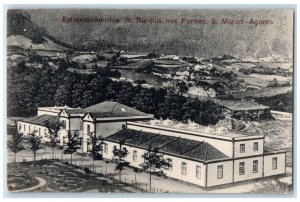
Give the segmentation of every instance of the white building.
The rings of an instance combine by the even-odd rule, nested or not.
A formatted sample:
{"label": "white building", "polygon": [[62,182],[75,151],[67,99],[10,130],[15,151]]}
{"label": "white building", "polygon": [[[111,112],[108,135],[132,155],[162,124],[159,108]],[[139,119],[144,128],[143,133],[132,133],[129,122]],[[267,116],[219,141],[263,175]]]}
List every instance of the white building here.
{"label": "white building", "polygon": [[163,153],[165,158],[171,161],[172,167],[164,172],[169,177],[199,185],[206,188],[225,184],[248,180],[286,173],[285,172],[285,162],[286,156],[285,152],[268,152],[264,151],[264,136],[259,135],[251,136],[240,135],[228,132],[226,128],[221,128],[206,130],[194,124],[187,124],[185,128],[183,123],[168,125],[164,125],[162,120],[153,122],[127,122],[127,129],[125,129],[105,138],[106,144],[103,153],[103,157],[109,159],[113,159],[113,149],[119,146],[120,139],[126,143],[121,146],[126,147],[129,153],[126,159],[132,167],[137,167],[144,162],[142,156],[150,145],[153,147],[158,147],[160,152]]}
{"label": "white building", "polygon": [[26,135],[35,131],[39,135],[43,138],[44,141],[48,141],[49,132],[46,126],[46,122],[60,122],[64,124],[59,132],[59,137],[60,145],[63,145],[63,140],[67,135],[67,131],[78,131],[81,138],[83,138],[83,151],[87,153],[88,138],[88,134],[95,132],[98,136],[106,137],[123,129],[126,125],[126,121],[134,121],[149,120],[153,118],[153,115],[147,114],[130,107],[114,102],[106,101],[83,109],[79,108],[71,108],[66,106],[62,107],[42,107],[38,108],[37,116],[23,119],[18,122],[18,131]]}
{"label": "white building", "polygon": [[83,140],[83,152],[88,152],[89,143],[88,138],[89,133],[94,132],[99,136],[103,136],[105,143],[102,153],[104,159],[113,159],[113,149],[120,146],[120,141],[126,141],[122,146],[128,148],[129,154],[126,158],[132,167],[137,167],[144,162],[142,156],[150,145],[153,147],[158,147],[161,153],[170,160],[172,167],[164,172],[169,177],[195,184],[206,188],[215,186],[270,176],[282,174],[286,173],[286,155],[284,151],[270,152],[265,150],[264,145],[264,135],[258,135],[248,136],[230,132],[227,128],[221,127],[215,128],[202,126],[192,122],[186,123],[180,123],[170,120],[153,120],[153,115],[146,114],[137,110],[116,102],[104,102],[82,109],[78,108],[60,107],[38,108],[38,116],[22,120],[18,122],[18,131],[27,134],[35,131],[47,141],[48,130],[45,125],[46,121],[59,121],[64,123],[59,135],[61,144],[68,131],[78,130]]}

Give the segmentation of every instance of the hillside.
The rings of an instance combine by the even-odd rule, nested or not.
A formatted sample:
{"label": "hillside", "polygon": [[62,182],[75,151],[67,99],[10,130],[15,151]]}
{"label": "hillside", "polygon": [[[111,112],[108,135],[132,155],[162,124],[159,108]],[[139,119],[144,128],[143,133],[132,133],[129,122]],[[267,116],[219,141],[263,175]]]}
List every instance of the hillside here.
{"label": "hillside", "polygon": [[20,48],[25,49],[29,48],[35,50],[63,51],[72,47],[68,44],[63,42],[50,35],[42,26],[36,24],[36,23],[32,22],[31,17],[28,13],[23,10],[17,9],[12,9],[7,11],[7,47],[12,46],[16,48]]}
{"label": "hillside", "polygon": [[35,43],[29,38],[23,35],[10,35],[7,39],[7,45],[10,46],[19,47],[24,49],[28,49],[29,48],[32,50],[43,50],[62,51],[67,50],[67,48],[55,43],[49,39],[45,37],[44,38],[43,37],[44,41],[40,43]]}
{"label": "hillside", "polygon": [[[265,60],[274,60],[274,57],[283,58],[291,61],[293,57],[293,12],[290,10],[208,10],[201,9],[177,10],[133,10],[124,9],[120,10],[114,9],[66,9],[25,10],[30,14],[33,21],[41,26],[46,27],[48,32],[52,35],[61,40],[82,48],[98,51],[102,51],[110,47],[124,50],[140,52],[152,52],[168,54],[189,55],[207,58],[225,54],[234,56],[241,59],[254,58],[257,60],[261,58]],[[147,19],[177,19],[179,22],[181,18],[192,19],[205,19],[209,21],[214,18],[220,21],[222,18],[239,19],[271,19],[274,23],[270,25],[251,25],[247,24],[235,25],[213,25],[209,23],[205,25],[181,23],[174,24],[138,23],[124,23],[122,19],[129,17],[133,19],[140,17]],[[97,17],[116,18],[121,19],[120,23],[62,23],[62,16],[73,17]]]}

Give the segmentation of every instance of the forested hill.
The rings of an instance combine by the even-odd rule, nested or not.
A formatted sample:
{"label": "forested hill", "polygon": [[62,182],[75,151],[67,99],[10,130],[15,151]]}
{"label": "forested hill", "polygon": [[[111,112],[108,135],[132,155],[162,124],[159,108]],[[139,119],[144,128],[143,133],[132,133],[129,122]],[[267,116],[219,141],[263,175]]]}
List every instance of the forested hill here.
{"label": "forested hill", "polygon": [[[276,56],[291,60],[293,47],[293,12],[290,10],[178,10],[125,10],[71,9],[54,9],[52,10],[25,10],[31,17],[32,21],[39,25],[44,27],[49,33],[60,40],[74,45],[81,48],[99,50],[111,47],[139,52],[146,52],[154,51],[158,53],[186,55],[191,55],[201,57],[212,57],[225,54],[234,56],[240,58],[260,58],[268,56]],[[153,20],[160,19],[177,19],[179,23],[182,18],[199,20],[204,19],[209,21],[207,25],[200,24],[176,23],[178,24],[154,23],[125,23],[122,21],[119,23],[62,23],[62,16],[71,17],[85,17],[114,18],[123,19],[127,17],[133,18],[140,17]],[[264,25],[245,24],[231,25],[223,25],[219,22],[224,18],[237,20],[241,19],[248,20],[271,20],[274,24]],[[219,20],[217,25],[212,25],[210,22],[212,18]]]}
{"label": "forested hill", "polygon": [[[44,26],[40,26],[36,23],[32,22],[30,14],[27,12],[23,10],[19,9],[11,9],[13,10],[8,10],[7,15],[7,37],[22,36],[24,37],[20,37],[23,41],[20,43],[26,43],[24,40],[28,40],[29,39],[34,44],[40,44],[50,42],[47,40],[51,40],[54,45],[57,44],[57,46],[63,48],[61,49],[72,48],[72,46],[71,45],[57,39],[50,34],[49,34],[47,30]],[[10,44],[8,43],[8,45],[12,45]]]}
{"label": "forested hill", "polygon": [[[126,82],[116,82],[106,77],[101,77],[100,71],[98,75],[84,75],[68,71],[64,68],[54,69],[49,68],[45,69],[33,68],[27,68],[21,63],[17,66],[13,66],[8,69],[7,89],[8,93],[8,116],[34,116],[37,112],[37,107],[58,105],[61,106],[67,105],[71,107],[79,107],[83,108],[108,100],[112,100],[130,106],[147,113],[154,114],[156,118],[168,118],[180,121],[192,120],[200,124],[206,125],[211,124],[216,124],[219,120],[223,118],[222,107],[209,100],[205,101],[201,101],[198,99],[188,98],[163,89],[146,89],[139,86],[135,87],[130,83]],[[110,72],[101,72],[106,75]]]}

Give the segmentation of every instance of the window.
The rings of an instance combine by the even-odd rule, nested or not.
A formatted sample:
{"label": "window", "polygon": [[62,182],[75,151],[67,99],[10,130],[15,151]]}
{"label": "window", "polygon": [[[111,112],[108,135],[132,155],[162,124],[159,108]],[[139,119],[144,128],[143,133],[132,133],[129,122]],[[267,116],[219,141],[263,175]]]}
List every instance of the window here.
{"label": "window", "polygon": [[172,159],[168,158],[166,160],[168,161],[170,165],[168,169],[170,171],[172,171],[173,168]]}
{"label": "window", "polygon": [[133,161],[136,162],[137,160],[137,151],[135,149],[133,152]]}
{"label": "window", "polygon": [[29,132],[31,132],[31,126],[29,124]]}
{"label": "window", "polygon": [[258,151],[258,142],[254,142],[253,145],[253,151]]}
{"label": "window", "polygon": [[245,151],[245,144],[240,144],[240,153],[244,153]]}
{"label": "window", "polygon": [[34,125],[34,129],[33,132],[36,133],[36,127]]}
{"label": "window", "polygon": [[47,129],[44,129],[44,135],[48,134],[47,133]]}
{"label": "window", "polygon": [[196,178],[199,179],[201,178],[201,167],[200,166],[196,166]]}
{"label": "window", "polygon": [[66,129],[66,121],[64,120],[60,123],[62,123],[62,129]]}
{"label": "window", "polygon": [[116,150],[117,148],[116,144],[115,146],[114,144],[114,149],[112,150]]}
{"label": "window", "polygon": [[87,134],[90,134],[90,125],[87,125]]}
{"label": "window", "polygon": [[24,133],[26,130],[26,124],[24,124]]}
{"label": "window", "polygon": [[240,162],[239,165],[239,173],[240,175],[244,175],[245,173],[245,163],[244,162]]}
{"label": "window", "polygon": [[253,173],[257,173],[258,171],[258,160],[253,160]]}
{"label": "window", "polygon": [[219,165],[217,168],[217,178],[219,179],[223,178],[223,165]]}
{"label": "window", "polygon": [[278,169],[277,168],[277,157],[273,157],[275,158],[272,158],[272,170]]}
{"label": "window", "polygon": [[182,175],[186,175],[187,173],[187,164],[184,162],[182,162],[181,167],[181,173]]}
{"label": "window", "polygon": [[108,145],[106,144],[104,144],[104,153],[108,154],[106,153],[108,153]]}
{"label": "window", "polygon": [[38,131],[40,137],[41,134],[41,129],[40,127]]}
{"label": "window", "polygon": [[22,126],[21,122],[19,125],[19,132],[21,130]]}

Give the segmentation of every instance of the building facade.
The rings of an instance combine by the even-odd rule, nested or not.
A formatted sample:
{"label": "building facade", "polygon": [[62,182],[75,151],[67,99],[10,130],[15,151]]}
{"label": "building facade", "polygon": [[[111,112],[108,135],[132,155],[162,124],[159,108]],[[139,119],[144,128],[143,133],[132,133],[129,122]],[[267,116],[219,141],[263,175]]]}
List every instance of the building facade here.
{"label": "building facade", "polygon": [[48,107],[38,108],[38,116],[18,121],[18,131],[26,135],[30,133],[34,132],[43,137],[43,141],[49,141],[49,132],[46,126],[46,121],[61,122],[63,126],[59,132],[59,140],[62,147],[68,131],[78,131],[82,140],[82,152],[88,153],[90,146],[88,134],[93,133],[104,138],[105,143],[103,147],[102,155],[104,159],[113,159],[113,149],[120,146],[120,142],[126,142],[121,146],[127,148],[129,153],[126,159],[131,166],[139,168],[144,161],[142,156],[150,146],[159,148],[159,152],[163,154],[165,159],[168,159],[172,166],[164,172],[166,176],[201,186],[205,188],[259,178],[282,174],[286,172],[285,168],[286,154],[282,151],[276,151],[270,152],[265,149],[263,135],[258,135],[248,136],[235,133],[223,127],[205,127],[195,123],[191,122],[187,124],[175,122],[171,120],[157,120],[153,119],[153,115],[146,114],[130,107],[114,102],[103,102],[83,109],[79,108],[61,107]]}
{"label": "building facade", "polygon": [[127,121],[136,121],[149,120],[153,118],[153,115],[147,114],[116,102],[107,101],[85,108],[72,108],[67,106],[61,107],[39,107],[38,109],[37,116],[23,119],[18,122],[18,131],[26,135],[34,132],[41,136],[43,141],[49,141],[49,132],[45,122],[61,122],[62,126],[59,132],[58,137],[60,145],[63,146],[68,131],[78,131],[80,136],[83,140],[83,152],[87,152],[89,143],[88,138],[90,133],[95,133],[99,136],[106,137],[119,131],[125,127]]}
{"label": "building facade", "polygon": [[182,124],[178,124],[164,125],[162,121],[160,125],[156,123],[160,120],[151,122],[127,122],[127,128],[117,133],[107,137],[105,140],[106,145],[102,156],[107,159],[113,159],[113,149],[120,146],[120,140],[125,141],[122,147],[126,147],[129,153],[126,159],[132,167],[139,167],[144,161],[142,156],[150,145],[153,147],[158,147],[160,153],[164,154],[164,158],[169,160],[173,166],[163,172],[168,176],[173,178],[199,185],[206,188],[215,186],[281,174],[285,174],[285,165],[286,155],[284,151],[270,152],[264,151],[264,136],[257,135],[255,136],[247,136],[230,133],[226,131],[217,129],[213,131],[203,128],[187,127],[182,129]]}

